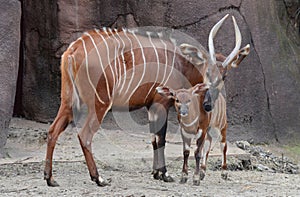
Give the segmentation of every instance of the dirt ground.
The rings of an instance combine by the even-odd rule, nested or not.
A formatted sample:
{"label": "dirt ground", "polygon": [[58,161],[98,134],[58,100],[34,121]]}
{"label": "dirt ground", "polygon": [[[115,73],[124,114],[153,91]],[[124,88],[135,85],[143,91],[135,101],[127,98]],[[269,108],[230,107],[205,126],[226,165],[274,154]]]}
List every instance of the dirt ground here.
{"label": "dirt ground", "polygon": [[[168,170],[176,181],[172,183],[165,183],[161,181],[154,180],[151,175],[152,161],[152,149],[148,130],[132,131],[118,129],[110,119],[106,119],[103,128],[94,136],[93,149],[99,172],[104,179],[111,179],[111,185],[106,187],[99,187],[91,181],[76,135],[76,128],[68,127],[59,139],[54,153],[54,176],[60,187],[52,188],[47,186],[43,178],[44,159],[46,148],[45,141],[49,124],[42,124],[22,119],[14,118],[10,125],[9,138],[6,147],[1,151],[0,166],[0,190],[1,196],[300,196],[300,174],[278,173],[266,164],[257,164],[257,157],[248,151],[237,148],[233,142],[229,147],[228,164],[231,168],[228,172],[229,176],[227,180],[221,179],[221,171],[217,169],[221,159],[217,153],[212,152],[206,176],[199,186],[193,186],[192,179],[194,164],[193,156],[190,156],[189,167],[190,165],[189,180],[185,185],[179,183],[181,173],[182,157],[180,137],[178,133],[168,133],[166,151]],[[260,155],[271,155],[270,151],[275,151],[273,155],[279,155],[286,150],[273,146],[263,146],[258,150],[267,150]],[[253,162],[246,170],[245,161]],[[242,164],[244,169],[237,167]],[[169,128],[176,128],[172,124]],[[291,153],[292,159],[296,160]]]}

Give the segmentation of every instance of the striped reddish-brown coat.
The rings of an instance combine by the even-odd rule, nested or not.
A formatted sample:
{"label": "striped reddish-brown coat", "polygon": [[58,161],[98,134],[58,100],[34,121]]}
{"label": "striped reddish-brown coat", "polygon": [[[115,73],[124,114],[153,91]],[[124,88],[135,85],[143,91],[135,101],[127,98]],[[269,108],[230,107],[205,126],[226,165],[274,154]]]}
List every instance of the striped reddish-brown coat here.
{"label": "striped reddish-brown coat", "polygon": [[207,159],[211,146],[212,138],[209,132],[213,132],[217,131],[219,137],[222,156],[222,170],[226,170],[226,153],[227,149],[226,136],[227,127],[226,104],[224,96],[220,93],[215,101],[213,109],[209,112],[205,111],[203,104],[206,92],[209,87],[207,84],[202,83],[188,89],[180,89],[176,90],[166,87],[158,87],[157,90],[159,93],[175,100],[175,107],[180,125],[180,129],[183,142],[183,152],[184,160],[182,172],[181,183],[186,183],[188,176],[188,159],[190,152],[191,142],[195,137],[196,143],[196,149],[194,153],[195,155],[196,166],[193,178],[193,182],[195,185],[199,185],[201,180],[204,178],[205,174]]}
{"label": "striped reddish-brown coat", "polygon": [[[193,182],[195,185],[199,185],[201,180],[204,178],[205,174],[207,159],[211,146],[212,140],[211,133],[217,131],[217,134],[220,141],[220,145],[222,156],[222,177],[226,179],[227,175],[223,170],[227,169],[226,158],[227,145],[226,138],[227,128],[226,103],[224,96],[221,92],[223,91],[224,81],[228,67],[225,69],[221,66],[217,67],[208,68],[207,74],[207,78],[204,83],[200,83],[190,88],[186,89],[186,88],[175,90],[167,86],[163,86],[157,87],[157,92],[167,98],[175,100],[175,108],[177,112],[180,125],[180,129],[183,142],[183,153],[184,159],[182,172],[181,183],[186,183],[188,176],[188,159],[190,152],[191,141],[194,137],[196,140],[197,147],[194,153],[196,162],[196,166],[193,178]],[[235,65],[237,65],[241,62],[243,58],[249,54],[249,46],[247,46],[239,51],[240,58]],[[239,48],[241,37],[238,27],[234,18],[233,19],[237,40],[235,48]],[[224,62],[226,62],[227,58],[220,57]],[[218,66],[223,62],[217,62]]]}
{"label": "striped reddish-brown coat", "polygon": [[[104,28],[100,30],[93,30],[86,33],[71,44],[62,56],[61,65],[61,104],[57,115],[49,130],[45,168],[44,173],[48,186],[58,186],[52,175],[52,163],[54,147],[60,134],[74,118],[72,110],[79,110],[84,104],[88,110],[85,122],[78,136],[92,180],[101,186],[108,184],[99,176],[92,154],[91,144],[93,136],[99,127],[106,113],[112,108],[125,111],[143,107],[148,108],[150,131],[153,135],[152,142],[154,152],[153,167],[153,174],[154,178],[166,181],[174,181],[166,172],[164,151],[168,109],[174,102],[156,93],[155,88],[159,86],[168,86],[176,89],[190,87],[205,80],[208,68],[216,66],[214,50],[209,53],[199,44],[185,43],[169,35],[168,31],[151,31],[147,29],[130,29],[114,30]],[[235,55],[225,66],[230,65],[240,59],[239,53],[237,50]],[[209,39],[213,39],[216,32],[214,30]],[[219,21],[217,29],[222,25]]]}

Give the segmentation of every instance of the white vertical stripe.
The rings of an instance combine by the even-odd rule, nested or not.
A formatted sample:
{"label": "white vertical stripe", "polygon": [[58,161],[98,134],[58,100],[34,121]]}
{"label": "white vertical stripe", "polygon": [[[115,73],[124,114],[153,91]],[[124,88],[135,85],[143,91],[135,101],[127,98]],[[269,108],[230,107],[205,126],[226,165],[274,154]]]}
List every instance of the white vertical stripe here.
{"label": "white vertical stripe", "polygon": [[[120,66],[119,54],[120,44],[119,40],[117,39],[111,29],[109,29],[109,31],[113,37],[114,39],[115,40],[116,40],[118,47],[117,45],[117,49],[115,46],[115,55],[114,59],[115,65],[114,63],[115,67],[116,79],[117,80],[115,85],[118,86],[119,84],[119,77],[121,74],[120,75],[121,69],[119,68],[117,68],[117,62],[118,60],[118,65]],[[118,72],[119,70],[119,74]],[[117,61],[116,60],[117,58]]]}
{"label": "white vertical stripe", "polygon": [[[110,69],[112,73],[113,80],[113,84],[115,84],[115,76],[110,60],[109,53],[109,49],[108,44],[106,40],[99,30],[96,31],[97,33],[102,39],[106,47],[107,51],[107,59]],[[106,28],[103,28],[103,31],[107,33],[106,30]]]}
{"label": "white vertical stripe", "polygon": [[[113,82],[114,85],[115,83],[115,75],[110,61],[109,50],[108,44],[106,40],[99,30],[96,31],[99,36],[100,36],[104,43],[106,47],[107,53],[107,61],[112,74]],[[106,32],[106,28],[103,28],[103,31]],[[106,68],[106,65],[105,66]]]}
{"label": "white vertical stripe", "polygon": [[124,32],[124,34],[129,41],[130,43],[130,47],[132,59],[132,74],[126,90],[124,94],[125,95],[126,95],[130,87],[134,77],[135,73],[135,65],[134,67],[135,63],[135,58],[133,50],[133,44],[131,40],[128,36],[126,31],[122,31]]}
{"label": "white vertical stripe", "polygon": [[146,32],[148,36],[148,38],[154,50],[156,56],[157,64],[157,69],[155,81],[154,81],[152,86],[149,90],[145,98],[144,97],[145,101],[146,101],[147,98],[153,89],[156,84],[156,83],[158,80],[159,71],[160,63],[158,53],[156,47],[153,42],[151,38],[151,32]]}
{"label": "white vertical stripe", "polygon": [[75,41],[74,41],[69,45],[68,49],[71,49],[77,40]]}
{"label": "white vertical stripe", "polygon": [[165,57],[165,68],[164,72],[163,77],[159,85],[165,84],[164,83],[164,81],[165,79],[168,66],[168,58],[167,51],[167,47],[166,43],[162,40],[162,33],[160,33],[162,32],[158,33],[158,35],[160,39],[160,40],[163,44],[164,45]]}
{"label": "white vertical stripe", "polygon": [[172,64],[171,70],[166,80],[163,84],[164,87],[167,83],[169,79],[172,74],[174,67],[175,60],[177,47],[175,44],[175,40],[174,40],[171,38],[169,39],[173,42],[174,46],[174,51],[173,55]]}
{"label": "white vertical stripe", "polygon": [[82,41],[85,55],[86,63],[86,70],[88,78],[88,80],[92,88],[93,89],[98,100],[100,102],[103,104],[105,104],[101,99],[98,94],[95,87],[92,82],[90,78],[90,76],[88,66],[88,56],[85,43],[83,39],[82,38],[81,36],[80,40]]}
{"label": "white vertical stripe", "polygon": [[[114,39],[107,33],[110,32],[111,32],[111,28],[105,28],[105,29],[104,33],[108,36],[106,37],[112,41],[112,42],[109,43],[110,46],[113,46],[114,50],[114,58],[113,56],[114,64],[114,69],[115,69],[114,71],[112,70],[114,77],[114,86],[116,86],[118,78],[117,73],[118,75],[117,71],[115,57],[116,59],[116,49],[114,43]],[[109,58],[110,64],[111,66],[111,62]],[[114,93],[114,90],[113,91]]]}
{"label": "white vertical stripe", "polygon": [[[127,103],[136,90],[137,90],[144,78],[145,73],[146,69],[146,61],[143,49],[143,47],[140,41],[136,35],[135,35],[134,31],[129,32],[132,33],[133,37],[134,36],[138,43],[141,51],[142,53],[142,57],[144,65],[144,67],[142,75],[140,80],[136,86],[130,94],[130,95],[127,99],[125,103]],[[135,77],[137,76],[132,76]],[[134,64],[133,66],[135,66]]]}
{"label": "white vertical stripe", "polygon": [[[118,36],[121,41],[123,45],[122,49],[121,50],[121,54],[123,67],[124,71],[123,76],[123,82],[121,88],[119,90],[120,93],[122,93],[126,80],[126,66],[124,54],[125,44],[124,40],[122,39],[118,32],[119,31],[116,31],[116,35]],[[121,68],[120,71],[120,82],[122,78]],[[127,30],[123,29],[123,32]]]}
{"label": "white vertical stripe", "polygon": [[[88,35],[91,40],[93,44],[95,49],[98,56],[98,59],[103,73],[104,79],[105,77],[107,92],[108,95],[109,101],[111,97],[110,92],[108,80],[106,75],[105,70],[103,66],[102,59],[99,52],[98,47],[97,47],[95,42],[91,35],[87,33],[85,34]],[[97,32],[97,30],[94,31]]]}

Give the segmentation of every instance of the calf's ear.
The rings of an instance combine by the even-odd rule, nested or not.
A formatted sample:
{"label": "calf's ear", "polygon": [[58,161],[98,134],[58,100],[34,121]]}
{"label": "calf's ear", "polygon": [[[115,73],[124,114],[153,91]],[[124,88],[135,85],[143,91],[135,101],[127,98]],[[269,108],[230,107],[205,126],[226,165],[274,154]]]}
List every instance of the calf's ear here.
{"label": "calf's ear", "polygon": [[160,87],[160,86],[156,88],[157,93],[158,93],[163,96],[165,96],[169,98],[174,98],[175,94],[175,91],[172,89],[168,87]]}
{"label": "calf's ear", "polygon": [[209,88],[207,84],[203,83],[198,83],[200,84],[196,84],[192,89],[192,93],[193,95],[198,94],[198,95],[204,92]]}

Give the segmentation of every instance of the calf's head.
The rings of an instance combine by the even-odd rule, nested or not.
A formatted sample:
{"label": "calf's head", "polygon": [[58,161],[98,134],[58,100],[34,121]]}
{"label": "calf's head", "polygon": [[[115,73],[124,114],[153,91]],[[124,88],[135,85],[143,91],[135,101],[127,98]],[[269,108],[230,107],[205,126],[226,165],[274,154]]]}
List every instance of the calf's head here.
{"label": "calf's head", "polygon": [[199,113],[199,96],[203,96],[206,92],[208,88],[207,84],[201,83],[200,83],[188,89],[183,89],[173,90],[172,88],[166,87],[157,87],[156,89],[159,94],[167,97],[174,100],[174,105],[176,110],[181,117],[185,117],[191,114],[192,113]]}

